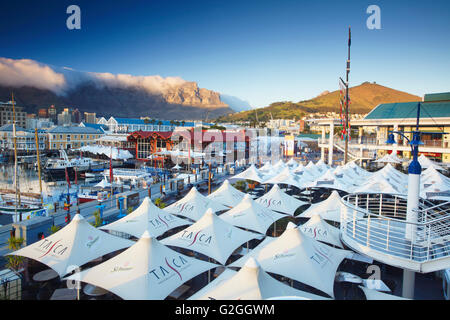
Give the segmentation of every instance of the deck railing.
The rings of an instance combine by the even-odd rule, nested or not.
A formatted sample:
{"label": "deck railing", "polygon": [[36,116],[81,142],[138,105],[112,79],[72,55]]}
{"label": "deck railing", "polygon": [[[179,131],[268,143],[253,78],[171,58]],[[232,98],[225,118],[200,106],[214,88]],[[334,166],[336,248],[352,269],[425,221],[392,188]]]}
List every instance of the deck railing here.
{"label": "deck railing", "polygon": [[341,229],[343,240],[347,239],[361,247],[365,247],[367,253],[367,249],[418,263],[422,263],[450,256],[450,202],[438,205],[432,205],[429,201],[421,199],[417,215],[417,222],[406,221],[407,203],[405,196],[382,194],[350,194],[342,197]]}

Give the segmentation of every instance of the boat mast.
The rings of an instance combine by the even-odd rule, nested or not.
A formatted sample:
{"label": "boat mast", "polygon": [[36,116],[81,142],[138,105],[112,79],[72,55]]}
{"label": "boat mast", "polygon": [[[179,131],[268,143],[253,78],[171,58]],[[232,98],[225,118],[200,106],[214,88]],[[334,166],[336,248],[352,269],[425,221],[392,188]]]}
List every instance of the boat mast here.
{"label": "boat mast", "polygon": [[40,191],[41,205],[43,205],[42,185],[41,176],[41,171],[40,158],[39,149],[38,132],[36,127],[35,130],[35,137],[36,149],[38,168],[39,185]]}
{"label": "boat mast", "polygon": [[[345,121],[344,126],[345,124],[344,133],[345,131],[344,137],[345,141],[344,158],[344,163],[345,165],[348,161],[348,142],[350,137],[349,114],[349,84],[350,62],[350,57],[351,35],[351,28],[349,27],[348,49],[348,56],[346,72],[346,82],[345,84],[346,88],[345,109]],[[332,137],[329,138],[332,139]]]}
{"label": "boat mast", "polygon": [[[16,222],[17,220],[17,206],[21,204],[20,189],[19,185],[17,165],[18,165],[17,156],[17,151],[16,130],[16,124],[15,109],[14,94],[12,93],[13,117],[13,137],[14,151],[15,163],[14,167],[15,187],[15,210]],[[19,221],[22,221],[22,214],[20,211],[19,216]]]}

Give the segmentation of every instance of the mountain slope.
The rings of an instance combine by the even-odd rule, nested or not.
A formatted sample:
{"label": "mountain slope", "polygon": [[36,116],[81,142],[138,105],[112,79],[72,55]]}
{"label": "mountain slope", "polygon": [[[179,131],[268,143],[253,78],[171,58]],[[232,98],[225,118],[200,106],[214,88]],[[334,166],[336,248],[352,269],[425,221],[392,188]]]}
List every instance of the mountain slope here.
{"label": "mountain slope", "polygon": [[[274,119],[278,118],[291,119],[295,116],[297,120],[302,116],[308,113],[323,112],[340,112],[339,101],[339,91],[334,91],[330,93],[325,92],[317,97],[309,100],[301,101],[297,103],[289,102],[279,102],[273,103],[268,107],[242,112],[220,117],[218,121],[226,122],[233,121],[250,121],[256,119],[256,112],[259,121],[267,121],[271,118],[271,114]],[[350,100],[350,113],[367,113],[379,104],[384,103],[400,102],[421,101],[420,97],[373,83],[366,82],[358,86],[351,87],[349,92]]]}
{"label": "mountain slope", "polygon": [[162,77],[157,75],[147,76],[137,76],[125,74],[98,73],[78,71],[66,67],[62,68],[44,64],[28,59],[21,59],[17,60],[0,57],[0,101],[9,101],[13,91],[19,106],[24,107],[27,112],[35,112],[40,108],[47,108],[52,104],[56,106],[59,112],[64,107],[78,108],[82,112],[96,112],[98,116],[136,117],[145,116],[171,120],[204,119],[209,112],[209,119],[234,112],[229,105],[222,101],[218,92],[198,87],[197,83],[184,80],[178,77]]}

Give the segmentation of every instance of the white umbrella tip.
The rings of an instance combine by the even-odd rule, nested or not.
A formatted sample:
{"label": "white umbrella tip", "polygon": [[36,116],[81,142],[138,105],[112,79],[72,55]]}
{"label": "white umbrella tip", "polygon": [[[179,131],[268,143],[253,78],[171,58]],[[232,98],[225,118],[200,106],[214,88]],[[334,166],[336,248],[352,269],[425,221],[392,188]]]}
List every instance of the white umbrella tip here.
{"label": "white umbrella tip", "polygon": [[249,268],[251,268],[255,269],[260,267],[260,266],[256,259],[252,257],[251,257],[245,262],[244,267]]}
{"label": "white umbrella tip", "polygon": [[84,220],[84,217],[80,214],[76,214],[72,220],[73,221],[79,221]]}
{"label": "white umbrella tip", "polygon": [[144,231],[144,232],[141,237],[142,240],[144,238],[147,239],[153,238],[150,234],[148,230]]}
{"label": "white umbrella tip", "polygon": [[289,222],[286,227],[286,230],[289,230],[297,228],[297,224],[296,226],[293,222]]}
{"label": "white umbrella tip", "polygon": [[245,194],[244,198],[243,196],[243,200],[249,201],[247,200],[252,200],[251,196],[249,195],[251,194]]}

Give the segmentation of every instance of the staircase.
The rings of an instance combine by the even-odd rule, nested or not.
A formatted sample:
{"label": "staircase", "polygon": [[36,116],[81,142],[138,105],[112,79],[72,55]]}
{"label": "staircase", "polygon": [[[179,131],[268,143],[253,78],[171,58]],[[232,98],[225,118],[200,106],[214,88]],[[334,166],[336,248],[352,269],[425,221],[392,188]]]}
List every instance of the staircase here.
{"label": "staircase", "polygon": [[[375,155],[373,151],[366,151],[367,156],[361,156],[356,154],[352,152],[350,147],[350,143],[349,142],[348,155],[348,156],[354,160],[371,160],[375,158]],[[333,140],[333,144],[335,148],[344,153],[345,151],[345,141],[341,140],[341,139],[338,135],[334,135]]]}
{"label": "staircase", "polygon": [[[382,194],[350,194],[342,197],[341,223],[340,227],[342,241],[355,251],[360,252],[386,264],[417,272],[426,273],[450,268],[450,202],[438,205],[433,205],[429,201],[421,199],[418,214],[418,222],[414,223],[406,221],[407,200],[401,196]],[[412,230],[413,239],[407,239],[406,230]]]}

